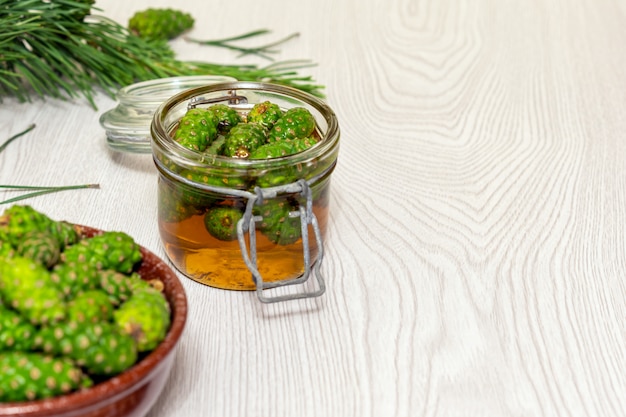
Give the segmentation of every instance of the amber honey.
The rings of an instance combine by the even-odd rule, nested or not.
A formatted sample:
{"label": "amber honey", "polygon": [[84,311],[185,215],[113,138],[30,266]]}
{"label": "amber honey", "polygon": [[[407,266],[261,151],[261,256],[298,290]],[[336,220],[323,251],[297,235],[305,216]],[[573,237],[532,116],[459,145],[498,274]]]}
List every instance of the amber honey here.
{"label": "amber honey", "polygon": [[[159,222],[159,231],[168,257],[176,267],[191,279],[213,287],[235,290],[255,290],[255,284],[252,275],[243,259],[238,240],[226,241],[217,239],[208,232],[204,223],[204,213],[195,214],[180,220],[171,220],[163,211],[163,205],[160,205]],[[257,267],[265,282],[296,278],[304,273],[304,260],[302,238],[298,239],[295,243],[284,245],[273,243],[259,231],[255,231],[256,238]],[[315,198],[313,202],[313,212],[317,219],[323,238],[327,227],[329,210],[328,205],[329,183],[326,181],[315,188]],[[174,192],[177,185],[165,179],[159,181],[159,198],[166,198]],[[317,259],[319,249],[313,232],[309,226],[309,234],[308,238],[312,263]],[[241,201],[230,201],[229,204],[243,205]],[[250,241],[246,234],[246,247],[250,249]]]}

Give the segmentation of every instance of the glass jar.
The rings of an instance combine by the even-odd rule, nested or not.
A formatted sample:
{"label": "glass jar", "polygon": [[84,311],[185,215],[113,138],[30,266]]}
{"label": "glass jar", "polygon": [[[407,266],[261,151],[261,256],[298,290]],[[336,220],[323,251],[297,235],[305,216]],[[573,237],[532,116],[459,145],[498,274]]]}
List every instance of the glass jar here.
{"label": "glass jar", "polygon": [[[155,113],[151,127],[153,157],[158,170],[159,230],[167,255],[176,268],[189,278],[210,286],[233,290],[256,290],[261,301],[270,302],[321,295],[326,288],[319,269],[323,258],[323,240],[326,234],[329,212],[329,193],[331,176],[338,157],[340,132],[336,115],[322,100],[294,88],[273,84],[253,82],[228,82],[195,88],[175,95],[161,105]],[[294,107],[303,107],[313,115],[316,123],[315,133],[319,142],[304,151],[286,156],[256,160],[212,155],[185,148],[172,139],[179,121],[191,107],[207,107],[216,103],[226,104],[237,111],[243,119],[254,105],[267,101],[276,104],[284,111]],[[218,238],[207,230],[212,227],[218,209],[234,211],[240,215],[221,219],[236,223],[236,234]],[[302,284],[282,295],[269,297],[264,290],[295,284]],[[304,285],[311,276],[315,276],[317,285]]]}

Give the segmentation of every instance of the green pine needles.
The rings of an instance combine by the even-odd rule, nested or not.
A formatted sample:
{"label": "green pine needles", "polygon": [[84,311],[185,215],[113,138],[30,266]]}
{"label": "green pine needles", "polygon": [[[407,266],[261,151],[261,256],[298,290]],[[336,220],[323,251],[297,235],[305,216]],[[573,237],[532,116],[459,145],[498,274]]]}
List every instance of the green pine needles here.
{"label": "green pine needles", "polygon": [[57,98],[72,98],[84,96],[95,109],[94,96],[97,87],[112,96],[118,88],[136,82],[165,77],[188,75],[221,75],[230,76],[242,81],[260,81],[276,83],[294,87],[321,97],[323,86],[317,85],[311,77],[298,75],[298,70],[312,66],[311,61],[303,60],[275,62],[263,67],[252,65],[224,65],[215,63],[182,61],[178,60],[167,41],[144,39],[131,33],[123,26],[105,17],[91,14],[91,0],[0,0],[0,98],[13,95],[22,101],[29,101],[33,95]]}
{"label": "green pine needles", "polygon": [[[83,184],[81,185],[59,186],[39,186],[17,185],[0,185],[0,191],[25,191],[28,193],[1,201],[0,200],[0,205],[12,203],[36,196],[62,191],[89,188],[100,188],[98,184]],[[32,124],[24,130],[12,136],[0,145],[0,153],[4,151],[8,145],[17,139],[25,135],[35,128],[36,124]]]}

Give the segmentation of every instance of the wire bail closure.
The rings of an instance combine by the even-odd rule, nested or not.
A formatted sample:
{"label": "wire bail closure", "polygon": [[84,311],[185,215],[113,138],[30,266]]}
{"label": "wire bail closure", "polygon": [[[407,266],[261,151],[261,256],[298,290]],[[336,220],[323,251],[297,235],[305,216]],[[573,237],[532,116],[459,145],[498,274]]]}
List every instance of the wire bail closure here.
{"label": "wire bail closure", "polygon": [[[320,271],[321,264],[323,259],[323,243],[317,219],[312,209],[312,195],[311,190],[306,180],[301,179],[293,183],[281,186],[265,188],[256,187],[253,194],[249,196],[244,214],[237,224],[237,234],[241,252],[245,263],[252,274],[256,287],[257,298],[264,303],[270,303],[297,299],[317,297],[322,295],[325,291],[325,283]],[[262,204],[263,200],[276,197],[279,193],[299,193],[305,200],[305,205],[300,205],[298,211],[290,211],[289,216],[293,218],[300,217],[304,264],[304,271],[301,276],[293,279],[269,282],[265,282],[257,267],[256,246],[256,223],[262,221],[263,216],[253,216],[253,207],[257,204]],[[268,297],[263,292],[268,289],[305,283],[310,277],[312,273],[310,248],[308,236],[308,225],[312,225],[319,253],[313,271],[318,283],[319,289],[312,291],[305,291],[278,296]],[[246,247],[245,236],[248,232],[250,247]]]}
{"label": "wire bail closure", "polygon": [[237,95],[236,90],[230,90],[227,95],[219,97],[210,98],[206,98],[198,96],[191,98],[187,106],[188,110],[193,109],[197,107],[197,105],[204,104],[218,103],[219,102],[228,101],[228,105],[248,104],[248,100],[246,96]]}

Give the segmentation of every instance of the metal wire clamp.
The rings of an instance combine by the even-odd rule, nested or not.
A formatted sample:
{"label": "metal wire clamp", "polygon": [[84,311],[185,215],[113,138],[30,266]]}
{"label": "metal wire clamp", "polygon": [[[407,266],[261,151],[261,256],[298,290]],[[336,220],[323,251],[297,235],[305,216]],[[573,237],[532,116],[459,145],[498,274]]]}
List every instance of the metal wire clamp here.
{"label": "metal wire clamp", "polygon": [[[308,298],[321,296],[325,291],[325,283],[320,271],[321,264],[323,259],[323,244],[320,229],[315,215],[312,209],[312,195],[311,190],[306,180],[301,179],[296,182],[281,186],[265,188],[256,187],[253,193],[248,199],[244,214],[237,224],[237,234],[241,252],[245,263],[252,274],[255,282],[257,296],[261,302],[270,303],[296,299]],[[253,215],[253,208],[255,204],[262,204],[263,200],[276,197],[279,193],[299,193],[304,199],[306,203],[299,206],[299,211],[290,211],[289,216],[293,218],[300,217],[301,234],[304,262],[304,271],[302,275],[292,279],[269,282],[265,282],[257,267],[256,244],[256,223],[262,221],[264,217]],[[313,269],[318,285],[318,289],[313,291],[306,291],[271,297],[267,297],[263,292],[268,289],[305,283],[310,277],[312,271],[309,238],[309,225],[312,226],[318,249],[318,257]],[[249,249],[246,245],[245,237],[246,232],[249,237]]]}
{"label": "metal wire clamp", "polygon": [[196,108],[197,105],[204,104],[209,104],[227,101],[229,105],[245,104],[249,102],[246,96],[237,95],[235,90],[229,90],[228,95],[217,97],[211,98],[197,97],[199,96],[194,97],[188,102],[187,106],[188,110]]}

